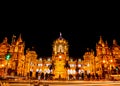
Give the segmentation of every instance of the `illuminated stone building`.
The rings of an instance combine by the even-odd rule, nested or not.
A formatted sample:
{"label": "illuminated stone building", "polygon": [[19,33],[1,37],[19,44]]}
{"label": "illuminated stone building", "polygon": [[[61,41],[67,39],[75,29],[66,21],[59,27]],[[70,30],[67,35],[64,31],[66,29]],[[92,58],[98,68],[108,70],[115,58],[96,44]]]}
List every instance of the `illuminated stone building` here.
{"label": "illuminated stone building", "polygon": [[24,71],[24,66],[25,58],[24,54],[25,42],[22,41],[21,35],[21,33],[16,41],[16,36],[13,35],[11,44],[10,45],[10,49],[11,50],[7,51],[11,53],[10,65],[12,66],[10,67],[15,73],[15,75],[23,75]]}
{"label": "illuminated stone building", "polygon": [[[2,43],[0,43],[0,75],[3,76],[4,76],[5,68],[7,64],[7,61],[5,60],[5,56],[7,53],[9,49],[10,45],[8,44],[8,40],[6,36],[5,38],[4,38]],[[9,65],[8,64],[8,66],[9,66]]]}
{"label": "illuminated stone building", "polygon": [[[120,48],[117,46],[115,45],[117,45],[114,39],[113,44],[113,46],[111,47],[109,47],[107,41],[105,43],[103,40],[101,36],[100,35],[100,40],[99,41],[96,45],[96,59],[95,57],[96,65],[96,72],[97,72],[103,77],[105,77],[106,73],[108,75],[110,75],[112,70],[115,69],[115,63],[116,65],[115,60],[115,55],[116,55],[114,51],[115,51],[115,47],[116,49],[116,50]],[[116,58],[118,58],[117,56]]]}
{"label": "illuminated stone building", "polygon": [[115,64],[113,65],[117,67],[120,69],[120,46],[118,45],[116,40],[114,38],[113,43],[113,44],[111,48],[113,59],[111,60],[113,60],[111,64]]}
{"label": "illuminated stone building", "polygon": [[83,69],[82,63],[83,64],[81,59],[79,58],[74,60],[72,57],[69,57],[69,51],[68,53],[69,47],[68,41],[63,38],[61,33],[60,32],[60,37],[53,42],[53,46],[52,59],[53,64],[54,62],[55,68],[54,66],[53,74],[55,75],[54,78],[54,79],[58,78],[58,79],[60,78],[69,79],[69,75],[72,75],[74,79],[76,79],[76,75],[78,74],[82,74],[80,73],[84,72]]}
{"label": "illuminated stone building", "polygon": [[[61,32],[60,35],[57,39],[53,41],[53,46],[52,44],[53,51],[50,53],[52,53],[50,57],[38,57],[38,55],[35,50],[30,50],[29,47],[26,51],[25,48],[25,41],[24,43],[21,37],[21,33],[17,39],[15,35],[12,36],[12,40],[10,44],[9,45],[8,40],[6,36],[0,44],[0,76],[3,75],[1,76],[5,75],[7,69],[7,74],[10,75],[15,75],[22,76],[31,77],[35,78],[41,75],[41,73],[48,74],[52,74],[54,75],[53,79],[69,79],[69,75],[72,75],[75,80],[77,74],[85,73],[85,71],[88,73],[97,73],[102,76],[105,74],[112,74],[112,70],[114,69],[118,70],[120,66],[120,47],[117,43],[116,40],[113,40],[113,44],[112,46],[108,46],[108,43],[103,41],[102,37],[100,35],[100,39],[96,45],[96,51],[91,50],[89,49],[85,52],[83,56],[83,60],[79,59],[81,58],[75,59],[73,58],[75,57],[70,57],[69,54],[69,46],[68,41],[63,38]],[[11,57],[9,61],[6,60],[5,57],[7,53],[11,53]],[[118,69],[115,68],[117,67]],[[27,52],[24,52],[25,51]]]}
{"label": "illuminated stone building", "polygon": [[[22,40],[21,35],[21,33],[16,41],[15,38],[16,40],[16,36],[13,35],[11,44],[8,44],[8,41],[6,36],[5,38],[1,44],[0,45],[0,57],[2,60],[2,64],[0,65],[4,66],[4,72],[3,76],[5,73],[6,67],[7,69],[7,73],[9,69],[9,72],[13,72],[12,71],[14,72],[13,75],[22,74],[23,74],[24,68],[24,58],[25,60],[24,53],[25,44]],[[11,57],[9,61],[5,60],[5,57],[7,53],[10,53],[11,55]]]}
{"label": "illuminated stone building", "polygon": [[30,50],[29,47],[26,51],[25,60],[25,65],[24,63],[25,66],[24,71],[25,69],[24,74],[24,76],[30,76],[31,71],[32,73],[31,77],[35,78],[36,77],[37,63],[37,57],[38,57],[36,52],[34,50]]}
{"label": "illuminated stone building", "polygon": [[54,78],[66,78],[68,75],[67,70],[68,69],[64,67],[67,60],[68,61],[69,60],[68,51],[68,42],[63,38],[61,33],[60,32],[60,37],[56,40],[54,41],[53,46],[52,61],[54,61],[55,69],[53,71],[54,76],[55,74]]}
{"label": "illuminated stone building", "polygon": [[[19,36],[17,40],[15,35],[12,36],[12,40],[10,45],[8,42],[7,38],[6,36],[1,44],[0,42],[0,62],[1,60],[0,69],[1,69],[0,71],[1,75],[3,75],[5,74],[5,70],[7,70],[7,74],[10,75],[26,76],[35,78],[37,76],[42,73],[47,74],[45,73],[51,74],[49,73],[54,74],[54,79],[57,79],[62,78],[66,79],[68,78],[70,74],[74,76],[76,75],[76,67],[80,68],[78,70],[78,71],[80,74],[81,62],[80,58],[77,62],[77,60],[69,59],[69,55],[68,48],[69,46],[67,41],[63,38],[61,33],[60,32],[60,37],[53,42],[53,47],[52,56],[47,58],[41,57],[38,59],[37,60],[38,56],[36,52],[36,51],[28,49],[24,53],[25,49],[25,42],[22,41],[21,34]],[[11,57],[9,61],[6,60],[5,57],[7,53],[10,53],[11,55]],[[51,68],[51,65],[54,65],[54,68]]]}
{"label": "illuminated stone building", "polygon": [[97,44],[96,42],[96,51],[95,51],[88,49],[87,50],[84,54],[83,57],[84,60],[82,61],[84,66],[83,69],[84,67],[84,71],[96,74],[96,73],[101,77],[106,77],[107,74],[108,76],[112,74],[120,73],[120,47],[117,43],[115,39],[114,38],[113,43],[110,47],[110,44],[109,47],[107,41],[104,42],[102,38],[102,36],[100,36],[100,38],[98,42]]}
{"label": "illuminated stone building", "polygon": [[76,60],[75,60],[72,58],[70,58],[68,62],[69,66],[70,66],[68,70],[68,75],[72,75],[75,79],[76,73],[76,66],[77,68],[76,64]]}
{"label": "illuminated stone building", "polygon": [[83,60],[84,58],[83,63],[84,67],[84,71],[86,71],[86,74],[93,73],[95,74],[96,71],[95,66],[95,58],[94,51],[92,50],[87,49],[87,50],[83,56]]}

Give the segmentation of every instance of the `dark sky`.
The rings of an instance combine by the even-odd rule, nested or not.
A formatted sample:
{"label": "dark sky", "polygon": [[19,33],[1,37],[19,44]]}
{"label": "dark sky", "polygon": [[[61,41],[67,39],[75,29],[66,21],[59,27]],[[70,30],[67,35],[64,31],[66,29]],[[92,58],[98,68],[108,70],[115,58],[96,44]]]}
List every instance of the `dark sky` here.
{"label": "dark sky", "polygon": [[13,34],[17,36],[18,37],[20,33],[21,33],[23,40],[23,42],[24,40],[26,45],[26,49],[29,48],[34,47],[36,51],[39,56],[39,57],[46,56],[51,56],[52,54],[52,47],[53,41],[57,39],[59,37],[59,33],[61,32],[62,33],[62,37],[66,39],[68,41],[69,47],[69,56],[72,57],[80,57],[84,54],[88,47],[89,48],[95,50],[96,44],[99,40],[100,35],[102,36],[104,41],[106,41],[107,40],[109,45],[112,45],[112,40],[115,39],[119,42],[117,43],[120,44],[120,33],[117,31],[109,31],[111,30],[107,31],[105,30],[99,31],[93,30],[95,31],[91,31],[83,30],[85,31],[79,30],[81,31],[63,31],[63,32],[61,31],[42,31],[36,32],[38,31],[29,32],[23,31],[25,32],[12,32],[12,31],[10,32],[0,31],[0,41],[1,43],[4,37],[8,37],[8,41],[9,43],[11,42],[11,38]]}
{"label": "dark sky", "polygon": [[21,32],[23,40],[26,44],[26,48],[30,48],[30,47],[34,46],[39,56],[51,56],[52,54],[52,47],[53,41],[59,37],[59,32],[62,32],[62,36],[68,41],[69,45],[69,55],[72,57],[79,57],[83,55],[86,50],[86,48],[95,49],[96,45],[96,44],[99,40],[99,36],[102,35],[104,40],[108,40],[108,44],[112,44],[112,40],[115,39],[117,40],[119,44],[120,38],[120,30],[119,32],[120,26],[120,22],[119,11],[112,7],[107,7],[102,9],[100,5],[98,8],[94,7],[92,8],[88,7],[66,8],[61,9],[61,7],[58,9],[44,8],[38,9],[40,10],[35,11],[35,9],[22,9],[24,10],[18,9],[16,10],[7,8],[7,12],[5,9],[6,12],[1,12],[1,17],[0,22],[1,20],[0,27],[0,42],[2,42],[2,41],[5,36],[9,38],[9,43],[13,34],[14,34],[18,37]]}

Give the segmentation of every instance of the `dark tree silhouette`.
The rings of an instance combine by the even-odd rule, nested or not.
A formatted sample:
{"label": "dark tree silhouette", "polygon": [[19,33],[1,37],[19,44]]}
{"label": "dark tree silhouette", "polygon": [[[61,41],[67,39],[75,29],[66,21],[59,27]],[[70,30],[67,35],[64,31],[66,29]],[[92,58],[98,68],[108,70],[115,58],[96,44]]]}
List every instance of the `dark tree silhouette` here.
{"label": "dark tree silhouette", "polygon": [[64,67],[66,68],[70,68],[70,66],[67,60]]}
{"label": "dark tree silhouette", "polygon": [[51,65],[49,65],[50,74],[51,74],[51,70],[54,69],[55,69],[54,60]]}

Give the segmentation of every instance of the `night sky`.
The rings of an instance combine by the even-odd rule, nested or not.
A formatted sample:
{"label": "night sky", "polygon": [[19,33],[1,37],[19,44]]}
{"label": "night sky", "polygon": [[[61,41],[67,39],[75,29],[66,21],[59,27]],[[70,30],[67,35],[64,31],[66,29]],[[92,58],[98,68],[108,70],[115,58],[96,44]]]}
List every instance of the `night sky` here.
{"label": "night sky", "polygon": [[83,30],[85,31],[70,31],[72,32],[68,31],[69,32],[65,31],[41,31],[37,32],[38,31],[30,32],[10,32],[0,31],[0,42],[2,42],[4,37],[8,37],[8,41],[10,44],[11,40],[13,34],[17,36],[17,39],[20,33],[21,33],[22,38],[25,43],[26,44],[25,49],[34,47],[35,50],[39,56],[40,57],[45,57],[52,56],[52,45],[54,40],[55,40],[59,37],[59,33],[61,32],[62,33],[62,37],[68,41],[69,47],[69,56],[72,57],[79,58],[77,57],[82,57],[82,56],[87,50],[87,48],[95,50],[96,44],[97,43],[98,43],[100,35],[102,36],[104,41],[106,41],[107,40],[110,47],[112,44],[112,40],[115,39],[117,40],[118,44],[120,44],[120,32],[116,31],[104,31],[106,30],[98,31],[87,31]]}
{"label": "night sky", "polygon": [[10,43],[12,35],[14,34],[18,37],[20,33],[21,33],[23,40],[26,44],[25,49],[29,48],[34,47],[39,57],[46,56],[51,56],[52,54],[52,47],[53,41],[57,39],[59,36],[60,31],[62,33],[62,37],[66,39],[68,41],[69,47],[69,56],[72,57],[80,57],[86,52],[88,47],[89,48],[95,50],[96,44],[99,40],[100,34],[106,42],[107,39],[109,45],[113,44],[112,43],[112,40],[115,39],[117,40],[118,44],[120,44],[120,33],[119,28],[120,30],[119,15],[119,11],[112,8],[107,7],[102,9],[101,10],[101,6],[98,8],[94,7],[94,8],[87,7],[86,9],[83,7],[76,9],[77,8],[72,9],[74,8],[55,9],[57,10],[48,8],[46,9],[42,9],[35,11],[31,9],[21,10],[18,9],[14,11],[15,10],[8,9],[9,11],[4,10],[8,13],[2,12],[1,11],[0,36],[0,41],[1,43],[4,38],[4,37],[8,37],[8,39],[9,43]]}

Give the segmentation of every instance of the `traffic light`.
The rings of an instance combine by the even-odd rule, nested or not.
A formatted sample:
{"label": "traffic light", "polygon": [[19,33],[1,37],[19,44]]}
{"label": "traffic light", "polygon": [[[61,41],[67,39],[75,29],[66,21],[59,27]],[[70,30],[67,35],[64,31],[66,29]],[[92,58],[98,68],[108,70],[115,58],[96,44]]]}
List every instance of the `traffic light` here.
{"label": "traffic light", "polygon": [[5,57],[6,60],[10,60],[11,56],[10,52],[9,54],[8,52]]}

